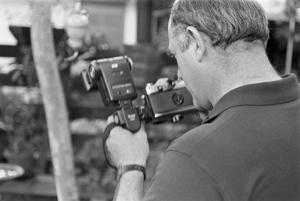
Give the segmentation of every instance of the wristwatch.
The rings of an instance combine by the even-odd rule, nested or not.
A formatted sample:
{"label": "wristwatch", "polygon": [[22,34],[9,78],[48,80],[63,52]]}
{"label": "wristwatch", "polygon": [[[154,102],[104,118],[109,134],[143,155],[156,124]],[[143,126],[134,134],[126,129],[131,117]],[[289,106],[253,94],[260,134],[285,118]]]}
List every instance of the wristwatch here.
{"label": "wristwatch", "polygon": [[146,170],[144,166],[134,164],[132,165],[119,166],[117,170],[117,180],[119,181],[123,174],[129,171],[135,170],[140,171],[142,172],[144,176],[144,180],[146,180]]}

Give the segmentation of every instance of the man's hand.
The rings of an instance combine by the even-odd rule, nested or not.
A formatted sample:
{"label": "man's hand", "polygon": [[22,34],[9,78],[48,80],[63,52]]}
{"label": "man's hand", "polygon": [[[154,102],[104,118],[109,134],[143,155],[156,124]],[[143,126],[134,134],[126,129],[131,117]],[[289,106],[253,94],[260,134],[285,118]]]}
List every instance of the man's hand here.
{"label": "man's hand", "polygon": [[[147,136],[143,124],[140,129],[137,133],[133,133],[123,128],[118,126],[112,129],[106,143],[107,148],[109,153],[109,157],[116,167],[123,165],[136,164],[146,166],[146,162],[148,158],[149,154],[149,145],[147,140]],[[114,122],[112,115],[107,120],[108,124]]]}

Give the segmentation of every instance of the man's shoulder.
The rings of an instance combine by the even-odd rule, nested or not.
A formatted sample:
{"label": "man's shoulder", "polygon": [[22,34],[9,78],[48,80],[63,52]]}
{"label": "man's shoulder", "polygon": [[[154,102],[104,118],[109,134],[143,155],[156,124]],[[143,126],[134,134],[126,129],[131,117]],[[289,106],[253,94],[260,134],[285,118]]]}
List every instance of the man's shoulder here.
{"label": "man's shoulder", "polygon": [[202,142],[204,144],[206,139],[215,129],[213,126],[204,124],[204,125],[199,126],[189,131],[179,138],[173,141],[171,145],[169,146],[168,151],[174,151],[183,153],[187,155],[192,155],[193,149],[198,146],[201,146]]}
{"label": "man's shoulder", "polygon": [[[240,115],[240,109],[234,108],[236,109],[227,110],[227,112],[223,113],[217,118],[212,122],[203,124],[189,131],[179,138],[177,139],[169,146],[168,151],[175,151],[183,153],[190,156],[202,149],[210,148],[211,144],[215,144],[213,145],[216,146],[216,142],[219,142],[219,137],[225,135],[231,137],[230,133],[232,133],[232,129],[233,125],[237,124],[237,122],[241,121]],[[226,133],[229,134],[230,135],[226,135]]]}

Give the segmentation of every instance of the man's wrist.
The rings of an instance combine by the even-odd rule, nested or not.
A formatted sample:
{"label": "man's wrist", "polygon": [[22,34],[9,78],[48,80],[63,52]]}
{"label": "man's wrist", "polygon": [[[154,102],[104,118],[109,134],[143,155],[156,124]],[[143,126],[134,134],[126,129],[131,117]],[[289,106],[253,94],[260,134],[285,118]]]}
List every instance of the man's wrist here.
{"label": "man's wrist", "polygon": [[146,171],[145,166],[140,165],[136,164],[133,164],[129,165],[122,165],[118,167],[117,172],[117,176],[118,182],[124,174],[131,171],[138,171],[142,173],[144,177],[144,180],[146,180]]}

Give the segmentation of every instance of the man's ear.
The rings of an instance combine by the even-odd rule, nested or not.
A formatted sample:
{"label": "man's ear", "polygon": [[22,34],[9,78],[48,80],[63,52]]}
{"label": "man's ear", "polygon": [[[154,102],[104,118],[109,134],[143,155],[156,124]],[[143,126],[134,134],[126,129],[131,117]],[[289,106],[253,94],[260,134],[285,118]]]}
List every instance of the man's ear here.
{"label": "man's ear", "polygon": [[203,37],[195,27],[189,26],[186,29],[187,32],[190,38],[190,40],[194,41],[196,43],[195,50],[196,57],[199,62],[201,61],[205,52],[206,46],[205,47],[205,42]]}

